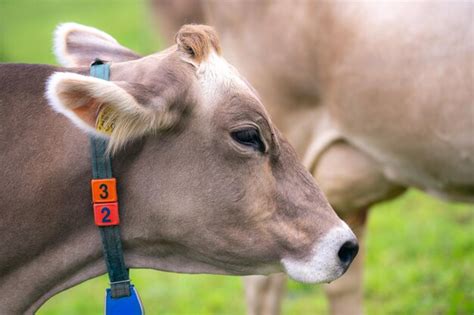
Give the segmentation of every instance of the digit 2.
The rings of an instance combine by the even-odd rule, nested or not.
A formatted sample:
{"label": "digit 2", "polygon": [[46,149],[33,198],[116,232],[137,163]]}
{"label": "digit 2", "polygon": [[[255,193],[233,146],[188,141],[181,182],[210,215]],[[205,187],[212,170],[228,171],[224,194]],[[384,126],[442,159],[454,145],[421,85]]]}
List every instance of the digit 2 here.
{"label": "digit 2", "polygon": [[101,213],[104,214],[105,212],[105,214],[102,219],[102,223],[109,223],[112,221],[109,218],[111,211],[108,207],[104,207],[101,209]]}

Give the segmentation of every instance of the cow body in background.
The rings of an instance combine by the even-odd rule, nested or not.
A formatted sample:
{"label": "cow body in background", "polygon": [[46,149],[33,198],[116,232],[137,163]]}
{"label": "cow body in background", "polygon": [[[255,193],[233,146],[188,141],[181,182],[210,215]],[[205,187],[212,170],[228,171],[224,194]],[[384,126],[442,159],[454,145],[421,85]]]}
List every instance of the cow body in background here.
{"label": "cow body in background", "polygon": [[[31,314],[52,295],[106,271],[98,228],[94,225],[89,184],[91,177],[88,134],[109,139],[108,151],[113,157],[113,171],[117,179],[121,219],[121,234],[126,265],[130,268],[149,268],[187,273],[264,274],[284,270],[297,280],[309,282],[332,281],[343,274],[358,251],[356,239],[346,224],[337,217],[307,171],[298,161],[293,150],[275,128],[251,86],[221,57],[219,40],[213,29],[202,25],[184,26],[177,35],[175,46],[144,58],[122,46],[109,35],[90,27],[70,23],[58,27],[55,39],[56,55],[69,69],[45,65],[0,64],[0,126],[1,130],[0,231],[0,314]],[[111,63],[111,79],[107,81],[88,76],[90,62],[97,58]]]}
{"label": "cow body in background", "polygon": [[[191,22],[204,21],[218,29],[227,58],[238,67],[256,88],[277,125],[296,148],[305,165],[315,177],[334,208],[352,227],[362,241],[368,208],[375,203],[395,197],[409,187],[416,187],[431,194],[451,200],[472,202],[474,198],[474,59],[474,6],[467,2],[419,2],[367,1],[347,2],[325,1],[284,1],[268,2],[246,1],[199,1],[200,8],[193,17],[188,10],[184,16],[179,13],[188,1],[158,1],[153,1],[158,21],[164,30],[172,30],[184,20]],[[345,276],[327,287],[332,314],[362,314],[362,253]],[[276,276],[269,280],[254,278],[248,280],[249,312],[253,314],[277,314],[283,279]]]}

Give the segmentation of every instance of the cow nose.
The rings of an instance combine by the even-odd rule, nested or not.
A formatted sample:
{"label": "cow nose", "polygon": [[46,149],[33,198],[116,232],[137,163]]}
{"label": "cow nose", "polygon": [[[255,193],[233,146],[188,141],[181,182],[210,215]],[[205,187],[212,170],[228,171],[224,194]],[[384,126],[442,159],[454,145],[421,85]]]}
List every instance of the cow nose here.
{"label": "cow nose", "polygon": [[355,239],[354,240],[346,241],[341,247],[338,252],[338,256],[344,268],[347,269],[357,254],[359,249],[359,245]]}

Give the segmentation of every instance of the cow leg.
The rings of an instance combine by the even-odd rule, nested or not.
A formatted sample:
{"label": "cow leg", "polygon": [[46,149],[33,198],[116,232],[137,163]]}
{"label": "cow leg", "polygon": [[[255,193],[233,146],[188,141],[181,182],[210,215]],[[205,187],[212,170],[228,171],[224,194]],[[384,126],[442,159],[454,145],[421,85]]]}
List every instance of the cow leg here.
{"label": "cow leg", "polygon": [[346,273],[339,279],[330,284],[325,286],[326,293],[329,300],[330,313],[334,315],[355,315],[363,313],[363,264],[365,253],[365,232],[368,210],[372,204],[395,197],[404,191],[404,188],[388,181],[372,158],[351,145],[342,141],[334,143],[324,151],[315,164],[312,171],[319,184],[329,201],[341,218],[347,222],[358,238],[360,247],[359,253]]}
{"label": "cow leg", "polygon": [[281,308],[281,301],[285,292],[287,279],[286,275],[281,273],[279,274],[275,274],[268,276],[250,276],[244,277],[244,281],[247,309],[247,315],[276,315],[280,314]]}
{"label": "cow leg", "polygon": [[356,315],[363,314],[363,268],[365,256],[365,236],[366,220],[368,209],[356,213],[347,218],[343,218],[349,225],[358,238],[359,244],[359,252],[357,256],[346,273],[339,279],[330,284],[325,285],[325,290],[329,303],[330,314],[334,314],[341,315],[345,314],[350,315]]}

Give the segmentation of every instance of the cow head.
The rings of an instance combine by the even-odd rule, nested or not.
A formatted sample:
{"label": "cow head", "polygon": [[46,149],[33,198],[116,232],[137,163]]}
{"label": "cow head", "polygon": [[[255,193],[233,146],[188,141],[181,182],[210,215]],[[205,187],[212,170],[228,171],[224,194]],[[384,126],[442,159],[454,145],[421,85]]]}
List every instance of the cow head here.
{"label": "cow head", "polygon": [[[48,82],[47,97],[52,107],[85,132],[109,138],[109,153],[114,155],[114,170],[122,186],[121,203],[124,208],[123,235],[126,259],[130,266],[154,268],[182,272],[199,272],[237,274],[266,274],[285,270],[294,279],[306,282],[332,281],[343,274],[357,253],[357,242],[352,232],[336,215],[309,174],[299,162],[292,148],[274,126],[254,90],[220,54],[219,38],[211,27],[200,25],[184,25],[176,36],[176,45],[153,55],[142,57],[118,44],[112,37],[98,30],[75,24],[64,24],[57,29],[55,43],[57,57],[64,65],[78,67],[53,74]],[[111,62],[111,82],[86,76],[87,66],[97,57]]]}

